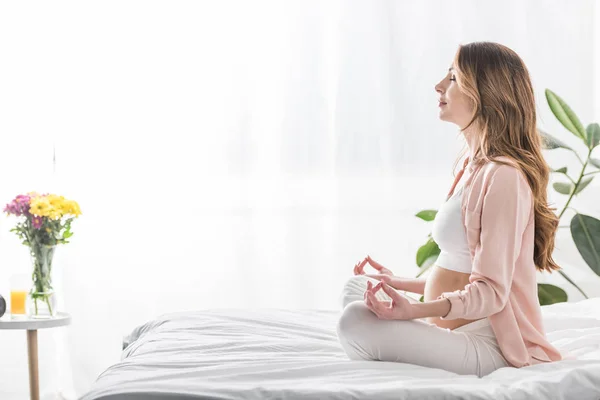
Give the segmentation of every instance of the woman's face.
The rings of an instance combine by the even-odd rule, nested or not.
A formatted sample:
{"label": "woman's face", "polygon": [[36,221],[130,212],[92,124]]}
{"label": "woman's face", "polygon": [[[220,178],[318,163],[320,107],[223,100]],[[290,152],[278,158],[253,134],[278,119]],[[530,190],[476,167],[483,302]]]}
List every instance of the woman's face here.
{"label": "woman's face", "polygon": [[450,67],[449,71],[441,81],[435,85],[435,89],[438,95],[439,107],[439,118],[444,121],[450,122],[455,124],[462,129],[470,122],[472,111],[472,107],[470,103],[470,99],[462,92],[456,80],[457,76],[453,67]]}

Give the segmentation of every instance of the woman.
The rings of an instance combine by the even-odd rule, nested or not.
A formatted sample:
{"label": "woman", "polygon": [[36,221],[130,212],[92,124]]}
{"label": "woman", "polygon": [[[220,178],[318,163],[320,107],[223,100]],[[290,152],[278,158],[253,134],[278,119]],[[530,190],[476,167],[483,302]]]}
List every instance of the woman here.
{"label": "woman", "polygon": [[[347,283],[342,294],[343,311],[337,326],[340,341],[349,358],[401,362],[448,370],[456,373],[483,376],[503,367],[520,367],[563,359],[561,353],[546,340],[537,293],[536,270],[551,272],[560,268],[551,258],[559,219],[548,206],[546,193],[550,170],[541,153],[541,138],[536,128],[536,108],[531,81],[524,63],[514,51],[498,43],[476,42],[460,46],[446,76],[434,87],[439,97],[439,118],[457,125],[466,139],[469,153],[434,221],[432,236],[442,251],[426,279],[400,278],[368,256],[354,267],[354,275]],[[423,304],[395,290],[408,291],[425,295]],[[378,274],[365,274],[363,268],[368,264],[378,270]]]}

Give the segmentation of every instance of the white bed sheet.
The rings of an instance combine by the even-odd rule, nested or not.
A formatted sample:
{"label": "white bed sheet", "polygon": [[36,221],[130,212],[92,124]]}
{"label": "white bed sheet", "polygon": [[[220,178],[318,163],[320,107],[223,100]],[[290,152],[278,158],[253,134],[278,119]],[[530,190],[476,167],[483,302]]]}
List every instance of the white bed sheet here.
{"label": "white bed sheet", "polygon": [[562,351],[567,351],[573,359],[521,368],[502,368],[482,378],[455,374],[447,371],[400,363],[348,360],[338,341],[335,327],[341,311],[325,310],[246,309],[217,309],[186,313],[169,314],[136,328],[127,338],[122,360],[104,371],[82,400],[197,399],[451,399],[600,399],[600,297],[575,303],[563,303],[542,307],[548,339]]}

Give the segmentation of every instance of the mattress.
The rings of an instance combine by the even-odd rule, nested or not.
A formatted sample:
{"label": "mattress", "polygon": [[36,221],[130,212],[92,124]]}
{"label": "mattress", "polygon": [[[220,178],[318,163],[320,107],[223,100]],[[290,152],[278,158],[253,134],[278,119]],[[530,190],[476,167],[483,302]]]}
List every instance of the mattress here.
{"label": "mattress", "polygon": [[188,313],[167,314],[136,328],[125,338],[122,359],[105,370],[81,400],[200,399],[498,399],[600,399],[600,297],[573,303],[561,303],[542,307],[548,340],[569,356],[566,360],[520,368],[502,368],[482,378],[471,375],[458,375],[447,371],[402,363],[349,360],[338,341],[335,327],[341,311],[299,309],[211,309]]}

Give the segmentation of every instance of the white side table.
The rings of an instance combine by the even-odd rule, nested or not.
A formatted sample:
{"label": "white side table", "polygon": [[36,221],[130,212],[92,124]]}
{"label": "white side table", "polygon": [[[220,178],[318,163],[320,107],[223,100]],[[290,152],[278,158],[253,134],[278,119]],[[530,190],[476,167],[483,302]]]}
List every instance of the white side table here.
{"label": "white side table", "polygon": [[0,330],[5,329],[19,329],[27,331],[28,357],[29,371],[30,395],[31,400],[39,400],[39,385],[38,362],[38,351],[37,330],[41,329],[59,327],[69,325],[71,321],[70,315],[66,313],[58,312],[56,316],[50,319],[11,319],[9,314],[3,316],[0,320]]}

